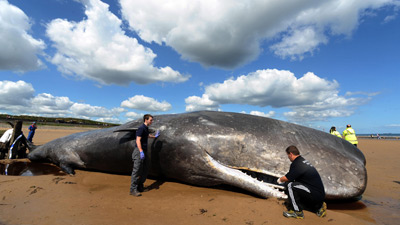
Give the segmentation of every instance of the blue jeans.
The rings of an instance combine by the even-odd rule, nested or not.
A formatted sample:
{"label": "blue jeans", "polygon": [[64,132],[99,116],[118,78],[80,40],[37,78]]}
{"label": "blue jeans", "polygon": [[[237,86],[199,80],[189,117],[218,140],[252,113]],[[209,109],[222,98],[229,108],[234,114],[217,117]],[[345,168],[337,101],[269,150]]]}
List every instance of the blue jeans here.
{"label": "blue jeans", "polygon": [[27,141],[28,139],[31,143],[34,135],[34,132],[29,132],[27,139]]}

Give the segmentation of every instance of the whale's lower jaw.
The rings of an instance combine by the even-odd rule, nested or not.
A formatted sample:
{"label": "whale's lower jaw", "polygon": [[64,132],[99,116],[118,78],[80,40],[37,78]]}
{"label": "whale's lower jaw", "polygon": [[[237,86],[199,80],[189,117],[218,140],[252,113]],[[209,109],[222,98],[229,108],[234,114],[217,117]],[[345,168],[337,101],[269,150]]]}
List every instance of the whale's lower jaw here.
{"label": "whale's lower jaw", "polygon": [[[206,154],[208,164],[215,170],[215,175],[217,175],[219,179],[223,180],[225,184],[241,188],[248,191],[265,198],[274,197],[283,199],[287,199],[287,195],[283,193],[284,187],[273,183],[277,180],[278,177],[273,176],[259,173],[244,169],[240,169],[228,166],[223,165],[213,158],[208,154]],[[257,175],[253,174],[257,173]]]}

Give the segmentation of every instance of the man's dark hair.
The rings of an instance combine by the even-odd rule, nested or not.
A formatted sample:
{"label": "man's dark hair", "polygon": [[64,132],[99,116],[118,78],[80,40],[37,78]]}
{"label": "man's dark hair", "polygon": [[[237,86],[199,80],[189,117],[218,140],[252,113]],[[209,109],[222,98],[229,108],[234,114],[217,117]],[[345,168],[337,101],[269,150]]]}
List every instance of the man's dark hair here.
{"label": "man's dark hair", "polygon": [[332,131],[336,131],[336,127],[334,126],[332,126],[330,130],[330,134]]}
{"label": "man's dark hair", "polygon": [[153,118],[153,116],[149,114],[145,114],[143,117],[143,121],[145,121],[149,119],[150,117]]}
{"label": "man's dark hair", "polygon": [[286,148],[286,152],[287,154],[292,153],[294,155],[300,155],[300,153],[297,147],[292,145]]}

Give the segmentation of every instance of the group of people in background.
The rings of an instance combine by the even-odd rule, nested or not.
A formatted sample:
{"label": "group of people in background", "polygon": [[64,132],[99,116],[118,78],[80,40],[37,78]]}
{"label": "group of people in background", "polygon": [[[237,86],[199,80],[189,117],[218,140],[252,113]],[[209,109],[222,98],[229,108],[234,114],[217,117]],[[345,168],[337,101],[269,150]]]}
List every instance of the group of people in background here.
{"label": "group of people in background", "polygon": [[330,134],[334,135],[338,137],[343,138],[351,143],[357,147],[358,143],[358,142],[355,131],[354,130],[351,126],[351,125],[348,124],[346,127],[346,128],[342,133],[342,135],[337,131],[335,126],[332,126],[330,130]]}

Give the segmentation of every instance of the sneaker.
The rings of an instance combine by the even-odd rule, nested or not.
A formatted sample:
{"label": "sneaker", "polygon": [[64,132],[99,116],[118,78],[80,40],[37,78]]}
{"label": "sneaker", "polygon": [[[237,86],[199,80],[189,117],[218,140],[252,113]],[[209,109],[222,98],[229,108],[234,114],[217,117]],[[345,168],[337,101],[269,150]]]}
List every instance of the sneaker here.
{"label": "sneaker", "polygon": [[327,206],[325,202],[323,202],[322,206],[316,213],[318,217],[324,217],[326,216],[326,212]]}
{"label": "sneaker", "polygon": [[288,218],[304,219],[304,215],[302,211],[298,211],[288,210],[290,211],[285,211],[283,212],[283,216],[287,217]]}
{"label": "sneaker", "polygon": [[134,190],[130,192],[130,195],[137,197],[142,196],[142,194],[136,190]]}

